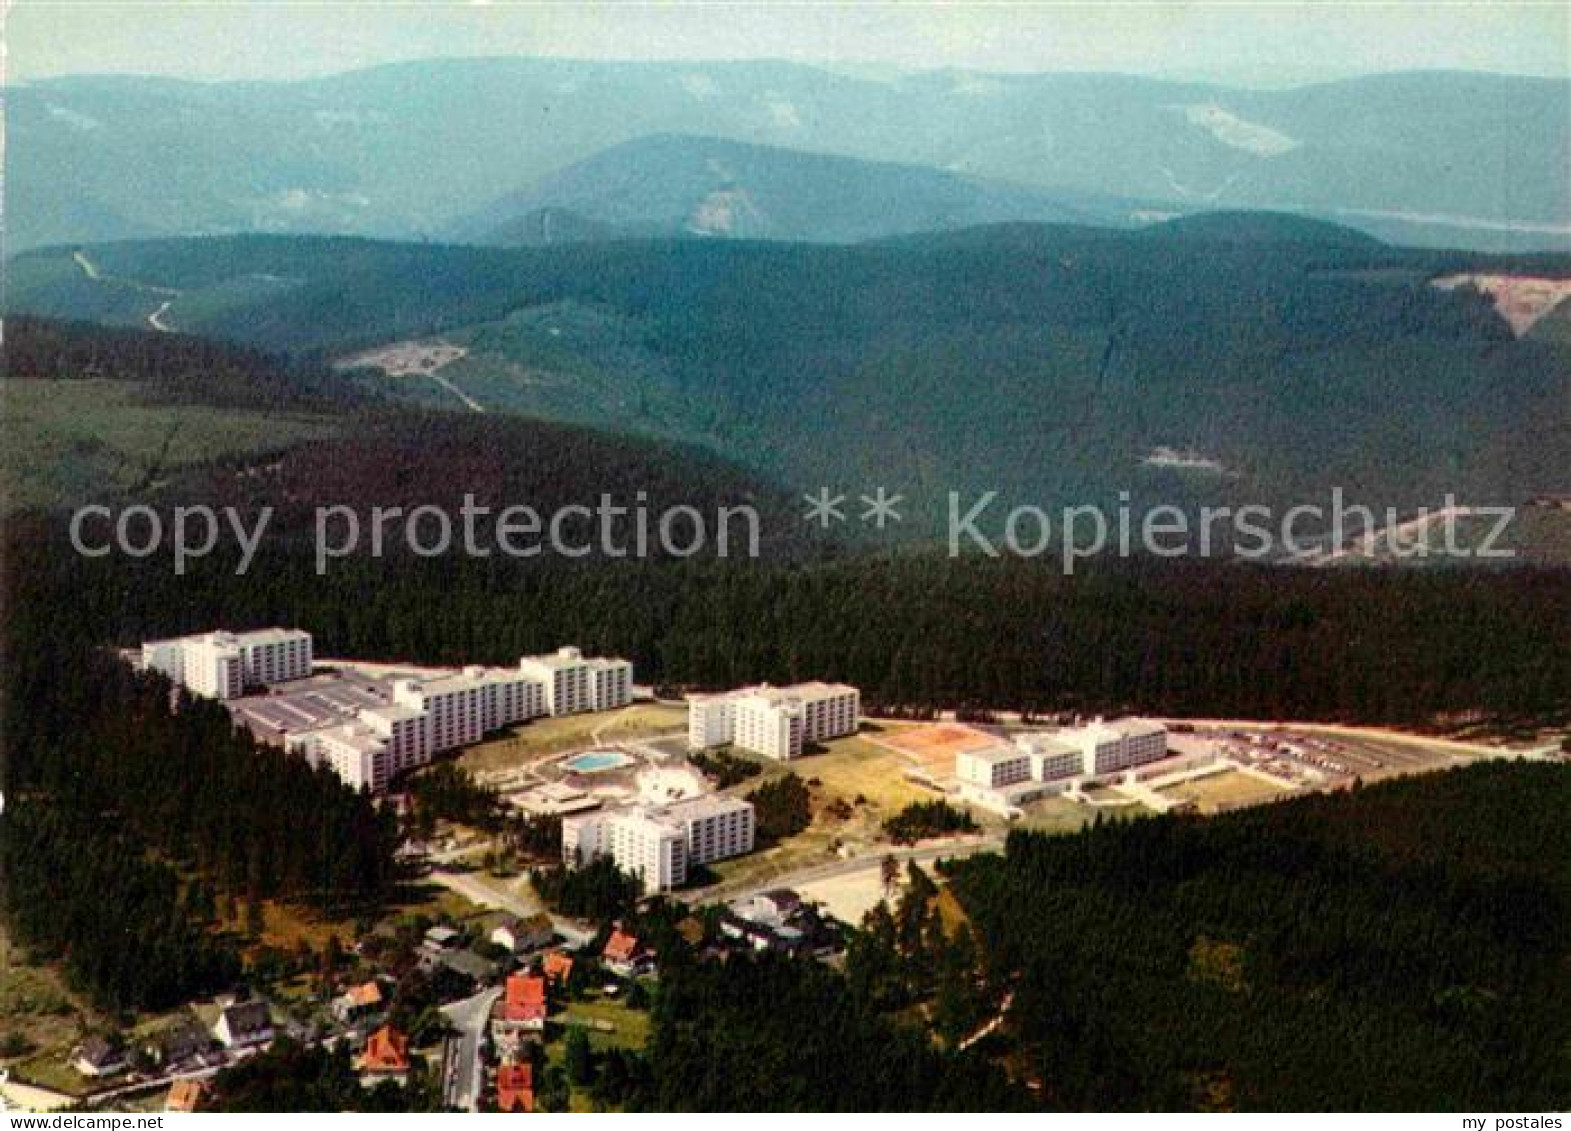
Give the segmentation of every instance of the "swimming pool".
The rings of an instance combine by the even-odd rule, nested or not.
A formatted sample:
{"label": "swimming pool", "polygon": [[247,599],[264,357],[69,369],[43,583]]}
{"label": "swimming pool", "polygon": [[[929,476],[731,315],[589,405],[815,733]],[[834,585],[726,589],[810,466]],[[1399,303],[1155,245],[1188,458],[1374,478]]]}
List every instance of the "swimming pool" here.
{"label": "swimming pool", "polygon": [[622,768],[632,763],[633,759],[624,753],[612,750],[596,750],[586,752],[567,760],[564,764],[568,770],[579,773],[593,773]]}

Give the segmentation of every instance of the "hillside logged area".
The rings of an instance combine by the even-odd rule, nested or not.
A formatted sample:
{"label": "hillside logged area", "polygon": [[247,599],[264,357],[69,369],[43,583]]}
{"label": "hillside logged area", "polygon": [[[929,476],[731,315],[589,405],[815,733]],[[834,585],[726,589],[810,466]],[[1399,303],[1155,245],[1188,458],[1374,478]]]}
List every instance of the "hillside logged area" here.
{"label": "hillside logged area", "polygon": [[1069,227],[999,227],[844,247],[682,240],[500,250],[326,239],[246,237],[120,244],[27,254],[12,260],[12,311],[140,325],[156,305],[170,327],[333,360],[391,341],[438,338],[458,348],[434,379],[363,368],[338,374],[343,383],[377,399],[584,423],[691,443],[790,486],[864,489],[881,482],[907,496],[910,531],[929,534],[942,519],[948,492],[998,491],[1003,504],[1152,503],[1283,506],[1327,499],[1333,487],[1374,508],[1438,506],[1449,491],[1465,502],[1518,504],[1540,493],[1564,492],[1571,459],[1571,362],[1552,312],[1519,339],[1484,294],[1429,281],[1464,271],[1571,273],[1564,258],[1510,259],[1390,248],[1344,229],[1286,217],[1204,217],[1132,233]]}

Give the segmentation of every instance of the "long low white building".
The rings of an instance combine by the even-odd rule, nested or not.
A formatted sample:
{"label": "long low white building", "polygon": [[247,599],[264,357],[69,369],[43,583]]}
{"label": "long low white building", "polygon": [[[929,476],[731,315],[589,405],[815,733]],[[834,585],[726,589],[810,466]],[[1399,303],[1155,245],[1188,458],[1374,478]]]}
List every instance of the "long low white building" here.
{"label": "long low white building", "polygon": [[685,885],[690,868],[753,851],[756,832],[754,806],[748,801],[724,795],[710,795],[654,808],[639,807],[566,816],[562,820],[563,858],[568,867],[580,867],[601,856],[610,856],[623,871],[639,876],[648,895]]}
{"label": "long low white building", "polygon": [[699,750],[730,744],[783,762],[800,757],[806,745],[856,732],[860,713],[860,692],[845,684],[811,682],[782,687],[760,685],[718,694],[688,696],[689,724],[689,748]]}
{"label": "long low white building", "polygon": [[1067,789],[1075,783],[1111,777],[1167,757],[1167,733],[1164,725],[1147,719],[1129,718],[1107,721],[1098,718],[1088,725],[1051,732],[1018,735],[1010,742],[978,750],[962,751],[955,757],[961,797],[1005,812],[1036,798]]}

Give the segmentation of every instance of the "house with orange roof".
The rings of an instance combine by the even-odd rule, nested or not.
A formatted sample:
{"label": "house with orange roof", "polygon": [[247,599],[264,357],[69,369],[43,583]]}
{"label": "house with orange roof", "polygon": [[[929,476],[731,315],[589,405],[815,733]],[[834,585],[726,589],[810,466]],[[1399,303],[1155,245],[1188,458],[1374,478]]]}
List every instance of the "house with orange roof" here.
{"label": "house with orange roof", "polygon": [[507,978],[501,1016],[507,1021],[529,1030],[543,1030],[548,1010],[546,995],[546,979],[539,974],[530,973],[513,975]]}
{"label": "house with orange roof", "polygon": [[208,1086],[204,1079],[177,1079],[171,1086],[166,1098],[163,1110],[167,1112],[193,1113],[199,1110],[201,1103],[205,1099]]}
{"label": "house with orange roof", "polygon": [[331,1003],[331,1011],[336,1019],[345,1025],[365,1020],[381,1012],[385,1004],[385,998],[380,984],[373,980],[350,988]]}
{"label": "house with orange roof", "polygon": [[409,1070],[408,1038],[390,1026],[383,1026],[370,1035],[361,1062],[361,1070],[364,1074],[379,1076],[401,1076]]}
{"label": "house with orange roof", "polygon": [[645,972],[652,966],[653,959],[637,936],[627,931],[618,923],[614,928],[602,951],[602,957],[607,968],[622,977],[632,977]]}
{"label": "house with orange roof", "polygon": [[506,1113],[516,1112],[531,1113],[535,1110],[535,1094],[533,1084],[533,1066],[528,1063],[505,1063],[498,1067],[496,1082],[497,1086],[497,1108],[499,1112]]}
{"label": "house with orange roof", "polygon": [[543,961],[543,974],[550,985],[560,987],[566,985],[571,977],[574,964],[574,958],[564,951],[552,951],[545,955]]}

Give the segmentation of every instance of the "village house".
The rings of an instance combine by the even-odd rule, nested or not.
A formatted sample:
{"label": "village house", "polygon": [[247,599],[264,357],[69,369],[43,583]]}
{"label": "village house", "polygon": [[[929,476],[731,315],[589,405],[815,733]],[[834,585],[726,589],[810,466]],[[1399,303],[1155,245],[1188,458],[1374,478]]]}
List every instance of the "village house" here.
{"label": "village house", "polygon": [[380,984],[373,980],[349,988],[346,992],[333,999],[330,1010],[336,1020],[345,1025],[359,1024],[381,1015],[385,1004],[385,998]]}
{"label": "village house", "polygon": [[551,918],[544,914],[538,914],[525,919],[506,916],[494,926],[488,937],[492,943],[508,951],[516,957],[523,957],[549,946],[555,937]]}
{"label": "village house", "polygon": [[604,963],[609,970],[622,977],[632,977],[651,972],[654,966],[654,958],[637,937],[623,928],[621,924],[617,922],[603,949],[602,956]]}
{"label": "village house", "polygon": [[76,1051],[72,1063],[77,1072],[87,1077],[100,1078],[118,1074],[127,1070],[128,1064],[124,1048],[101,1035],[95,1034],[86,1038]]}
{"label": "village house", "polygon": [[532,1113],[535,1109],[535,1096],[533,1082],[533,1066],[529,1063],[505,1063],[499,1066],[497,1073],[497,1111],[504,1113]]}
{"label": "village house", "polygon": [[558,950],[547,953],[543,959],[543,973],[549,985],[556,987],[565,987],[570,981],[574,965],[574,958],[566,952]]}
{"label": "village house", "polygon": [[195,1020],[183,1020],[175,1023],[151,1036],[144,1046],[147,1055],[160,1067],[168,1069],[199,1060],[212,1051],[214,1044],[212,1034]]}
{"label": "village house", "polygon": [[402,1081],[407,1075],[410,1065],[407,1037],[390,1026],[384,1026],[373,1032],[368,1040],[361,1060],[360,1069],[363,1075],[377,1080],[386,1079],[396,1079]]}
{"label": "village house", "polygon": [[460,949],[443,952],[435,963],[435,968],[446,970],[475,985],[480,986],[494,981],[502,970],[497,962],[472,950]]}
{"label": "village house", "polygon": [[514,974],[506,980],[503,996],[493,1008],[491,1022],[492,1039],[500,1055],[505,1058],[517,1055],[525,1040],[538,1040],[543,1038],[549,1008],[544,977],[538,974]]}
{"label": "village house", "polygon": [[246,1001],[231,1004],[222,1009],[213,1029],[213,1036],[228,1050],[242,1049],[268,1045],[274,1040],[275,1032],[269,1008],[264,1001]]}
{"label": "village house", "polygon": [[166,1097],[163,1109],[166,1112],[193,1113],[199,1110],[206,1097],[208,1086],[205,1080],[188,1078],[177,1080],[172,1084]]}

